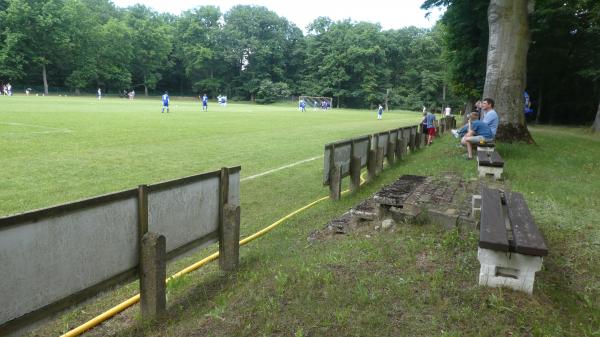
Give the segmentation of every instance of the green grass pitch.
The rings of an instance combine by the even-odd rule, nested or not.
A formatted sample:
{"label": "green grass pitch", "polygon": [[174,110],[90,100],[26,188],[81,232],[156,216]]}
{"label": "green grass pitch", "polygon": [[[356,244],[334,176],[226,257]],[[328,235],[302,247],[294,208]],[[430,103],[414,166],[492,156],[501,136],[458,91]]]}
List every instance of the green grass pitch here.
{"label": "green grass pitch", "polygon": [[[416,123],[420,115],[412,112],[386,112],[382,121],[376,120],[376,111],[335,109],[328,111],[308,109],[303,114],[293,103],[274,105],[234,104],[223,107],[211,100],[208,112],[203,112],[199,100],[171,97],[170,113],[161,113],[162,104],[159,97],[130,100],[118,98],[71,97],[1,96],[0,101],[3,107],[0,117],[0,163],[3,178],[0,182],[0,216],[8,215],[147,184],[218,169],[223,166],[242,165],[242,179],[250,176],[321,155],[326,143]],[[286,177],[291,186],[313,185],[321,189],[319,171],[323,159],[316,159],[309,165],[312,169],[310,178],[303,175]],[[271,177],[263,176],[260,183],[269,185]],[[251,201],[252,195],[243,195],[244,200]]]}

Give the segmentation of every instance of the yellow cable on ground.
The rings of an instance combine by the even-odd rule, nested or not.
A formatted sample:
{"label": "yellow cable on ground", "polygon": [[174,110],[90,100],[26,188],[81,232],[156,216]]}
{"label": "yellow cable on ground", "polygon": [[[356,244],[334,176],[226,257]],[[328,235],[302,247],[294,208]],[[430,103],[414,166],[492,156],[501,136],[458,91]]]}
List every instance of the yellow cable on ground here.
{"label": "yellow cable on ground", "polygon": [[[130,307],[136,304],[140,301],[140,294],[137,294],[132,297],[81,325],[60,336],[63,337],[76,337],[91,329]],[[286,220],[299,213],[313,206],[322,201],[329,199],[329,196],[318,199],[290,213],[272,224],[244,239],[239,241],[240,247],[262,236],[272,230]],[[205,265],[215,260],[219,257],[219,252],[215,252],[207,257],[185,268],[166,279],[166,283],[200,268]],[[361,186],[365,181],[362,174],[360,175],[361,183]],[[343,190],[342,195],[350,191],[348,190]]]}

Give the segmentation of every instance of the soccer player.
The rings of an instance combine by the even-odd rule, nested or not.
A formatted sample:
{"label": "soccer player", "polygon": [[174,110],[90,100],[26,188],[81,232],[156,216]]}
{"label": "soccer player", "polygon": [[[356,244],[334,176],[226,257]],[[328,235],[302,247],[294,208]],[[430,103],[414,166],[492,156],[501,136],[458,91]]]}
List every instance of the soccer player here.
{"label": "soccer player", "polygon": [[304,100],[300,100],[300,110],[301,112],[305,112],[306,110],[305,111],[306,104]]}
{"label": "soccer player", "polygon": [[102,96],[102,93],[101,88],[98,88],[97,93],[98,100],[100,100]]}
{"label": "soccer player", "polygon": [[202,98],[202,109],[203,111],[207,111],[208,109],[207,104],[208,106],[208,98],[206,94],[204,94]]}
{"label": "soccer player", "polygon": [[167,111],[168,114],[169,112],[169,97],[168,92],[164,91],[166,92],[162,95],[162,101],[163,105],[161,113],[164,113],[165,107]]}
{"label": "soccer player", "polygon": [[380,120],[382,119],[382,116],[384,108],[383,108],[382,104],[379,104],[377,114],[378,112],[378,116],[377,119]]}

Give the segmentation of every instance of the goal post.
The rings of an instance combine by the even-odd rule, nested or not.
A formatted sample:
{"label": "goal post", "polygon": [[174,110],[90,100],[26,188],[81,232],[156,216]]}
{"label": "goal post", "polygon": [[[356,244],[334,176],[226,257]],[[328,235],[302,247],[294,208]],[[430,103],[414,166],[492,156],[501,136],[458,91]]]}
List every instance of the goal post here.
{"label": "goal post", "polygon": [[315,110],[318,109],[326,110],[332,108],[332,104],[333,102],[332,97],[316,96],[299,96],[299,101],[304,101],[306,104],[306,108],[311,108]]}

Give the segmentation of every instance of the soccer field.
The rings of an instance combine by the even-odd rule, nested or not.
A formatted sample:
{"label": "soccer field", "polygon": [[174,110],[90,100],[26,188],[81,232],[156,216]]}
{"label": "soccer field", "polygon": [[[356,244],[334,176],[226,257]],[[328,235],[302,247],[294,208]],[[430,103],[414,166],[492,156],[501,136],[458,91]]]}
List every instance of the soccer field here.
{"label": "soccer field", "polygon": [[[298,189],[324,190],[321,185],[322,161],[323,147],[326,143],[416,123],[420,118],[416,112],[387,112],[381,121],[376,120],[376,111],[336,109],[327,111],[309,109],[302,114],[295,105],[278,105],[228,104],[227,108],[210,101],[208,112],[202,112],[200,101],[187,98],[171,98],[171,113],[161,113],[161,102],[159,98],[129,100],[117,98],[69,97],[1,96],[0,101],[3,107],[0,117],[0,164],[2,175],[0,182],[0,216],[4,216],[151,183],[218,169],[223,166],[242,166],[242,180],[259,175],[254,179],[263,189],[272,185],[294,186]],[[242,204],[255,202],[254,189],[245,188],[242,182]],[[292,167],[272,171],[290,165]]]}

